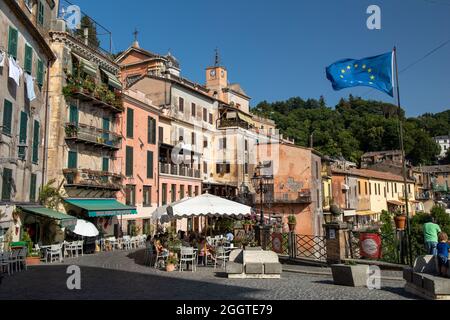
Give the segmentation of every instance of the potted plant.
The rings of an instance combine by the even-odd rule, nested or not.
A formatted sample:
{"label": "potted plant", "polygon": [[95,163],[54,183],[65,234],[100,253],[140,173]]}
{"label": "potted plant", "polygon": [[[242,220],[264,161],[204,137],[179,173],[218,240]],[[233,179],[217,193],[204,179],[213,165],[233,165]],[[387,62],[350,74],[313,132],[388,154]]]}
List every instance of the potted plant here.
{"label": "potted plant", "polygon": [[296,227],[297,222],[296,217],[295,215],[290,215],[288,218],[289,231],[292,232],[294,232]]}
{"label": "potted plant", "polygon": [[407,219],[406,215],[399,210],[395,213],[394,222],[395,220],[396,229],[399,230],[405,230]]}
{"label": "potted plant", "polygon": [[171,272],[175,271],[176,267],[178,263],[178,260],[176,256],[174,255],[169,255],[168,259],[167,257],[166,270],[167,272]]}
{"label": "potted plant", "polygon": [[33,243],[27,231],[24,231],[23,235],[22,236],[22,242],[26,243],[27,248],[27,252],[26,263],[28,266],[33,265],[39,265],[41,260],[40,259],[40,254],[35,252],[33,252]]}
{"label": "potted plant", "polygon": [[244,228],[245,232],[249,232],[251,227],[251,222],[249,220],[245,220],[243,223]]}
{"label": "potted plant", "polygon": [[83,88],[83,92],[88,95],[92,95],[95,90],[95,82],[93,78],[91,77],[87,77],[83,82],[82,86]]}
{"label": "potted plant", "polygon": [[344,264],[336,264],[331,266],[334,284],[337,285],[355,287],[362,287],[367,286],[367,282],[369,274],[369,265],[359,265],[354,262],[347,262]]}
{"label": "potted plant", "polygon": [[336,205],[335,204],[331,204],[330,209],[330,211],[333,217],[333,222],[339,221],[338,220],[340,216],[341,217],[343,213],[341,209]]}

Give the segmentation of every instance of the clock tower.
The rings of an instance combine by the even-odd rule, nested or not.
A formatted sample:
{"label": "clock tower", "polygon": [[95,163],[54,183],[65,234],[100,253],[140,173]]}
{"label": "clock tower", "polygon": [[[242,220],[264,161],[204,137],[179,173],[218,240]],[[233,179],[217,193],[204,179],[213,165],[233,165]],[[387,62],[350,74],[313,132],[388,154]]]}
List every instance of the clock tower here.
{"label": "clock tower", "polygon": [[206,87],[212,91],[212,94],[215,94],[215,97],[226,102],[224,99],[223,89],[228,86],[227,73],[226,68],[220,65],[219,57],[217,49],[216,50],[215,65],[211,67],[206,68]]}

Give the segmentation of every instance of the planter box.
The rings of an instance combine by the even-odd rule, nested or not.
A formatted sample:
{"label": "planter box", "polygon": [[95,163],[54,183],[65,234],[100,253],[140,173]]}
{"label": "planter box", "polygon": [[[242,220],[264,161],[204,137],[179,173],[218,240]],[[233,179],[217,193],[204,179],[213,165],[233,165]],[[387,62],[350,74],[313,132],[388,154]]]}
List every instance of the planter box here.
{"label": "planter box", "polygon": [[363,265],[347,265],[340,264],[336,265],[331,266],[334,283],[337,285],[347,286],[354,287],[363,287],[367,286],[367,282],[369,274],[369,266]]}
{"label": "planter box", "polygon": [[41,264],[40,257],[28,257],[27,256],[26,261],[27,266],[32,266],[39,265]]}

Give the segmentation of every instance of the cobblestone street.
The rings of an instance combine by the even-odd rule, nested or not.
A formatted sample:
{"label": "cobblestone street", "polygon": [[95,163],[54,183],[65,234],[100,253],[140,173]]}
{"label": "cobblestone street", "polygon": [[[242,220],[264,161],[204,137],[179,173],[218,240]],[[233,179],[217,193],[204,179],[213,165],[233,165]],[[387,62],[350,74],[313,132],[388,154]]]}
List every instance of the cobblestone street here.
{"label": "cobblestone street", "polygon": [[[298,300],[398,300],[415,298],[403,291],[404,281],[382,281],[382,290],[370,290],[363,288],[350,288],[333,285],[331,276],[327,275],[300,274],[292,272],[284,272],[281,280],[231,280],[224,277],[223,270],[207,267],[199,267],[197,272],[181,272],[168,273],[144,266],[140,264],[142,252],[129,252],[117,251],[81,257],[76,259],[67,259],[63,264],[45,265],[30,268],[26,271],[5,277],[0,287],[0,299],[120,299],[132,299],[167,300],[176,299],[199,300],[234,300],[238,299],[249,300],[253,299]],[[67,289],[66,282],[69,276],[66,271],[68,265],[78,265],[81,269],[81,290],[71,291]]]}

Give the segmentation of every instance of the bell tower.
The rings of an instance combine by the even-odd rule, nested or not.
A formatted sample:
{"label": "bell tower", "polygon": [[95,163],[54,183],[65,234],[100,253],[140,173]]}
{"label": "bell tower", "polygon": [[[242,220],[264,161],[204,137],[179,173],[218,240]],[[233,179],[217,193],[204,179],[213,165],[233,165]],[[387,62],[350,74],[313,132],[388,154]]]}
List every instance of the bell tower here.
{"label": "bell tower", "polygon": [[225,96],[222,89],[226,88],[228,85],[227,75],[227,71],[225,67],[221,66],[219,54],[218,49],[216,49],[214,66],[206,68],[206,87],[211,90],[215,97],[226,102],[224,99]]}

